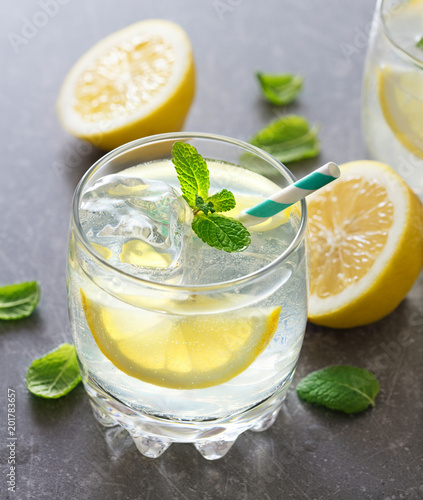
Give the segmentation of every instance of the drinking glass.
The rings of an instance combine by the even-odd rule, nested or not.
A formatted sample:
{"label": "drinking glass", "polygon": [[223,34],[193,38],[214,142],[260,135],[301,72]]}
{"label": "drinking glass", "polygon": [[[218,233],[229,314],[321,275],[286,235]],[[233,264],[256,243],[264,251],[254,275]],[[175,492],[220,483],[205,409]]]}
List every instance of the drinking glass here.
{"label": "drinking glass", "polygon": [[[113,263],[108,249],[94,243],[84,224],[99,215],[105,216],[105,198],[94,201],[99,210],[87,216],[84,199],[114,175],[130,175],[128,168],[139,166],[135,172],[145,179],[165,181],[177,188],[176,174],[170,161],[172,146],[177,141],[184,141],[194,146],[210,165],[211,190],[229,188],[238,196],[268,195],[296,180],[288,169],[267,153],[244,142],[211,134],[173,133],[144,138],[122,146],[107,154],[90,168],[77,186],[72,207],[69,241],[68,277],[68,298],[71,329],[84,383],[96,418],[104,426],[120,425],[128,430],[140,452],[149,457],[158,457],[174,442],[192,443],[206,459],[217,459],[225,455],[240,434],[247,430],[262,431],[273,425],[292,379],[302,344],[307,315],[307,271],[305,250],[306,206],[304,200],[296,204],[287,220],[279,218],[262,230],[258,226],[253,238],[263,243],[263,253],[249,247],[243,252],[231,254],[209,247],[196,238],[189,228],[194,247],[185,251],[184,259],[175,270],[176,276],[164,282],[140,275],[135,267]],[[102,229],[110,234],[113,229],[111,222]],[[116,196],[122,185],[109,190]]]}
{"label": "drinking glass", "polygon": [[369,46],[365,65],[362,101],[362,117],[365,140],[372,158],[388,164],[397,171],[422,199],[423,195],[423,40],[423,3],[415,0],[378,0],[370,34]]}

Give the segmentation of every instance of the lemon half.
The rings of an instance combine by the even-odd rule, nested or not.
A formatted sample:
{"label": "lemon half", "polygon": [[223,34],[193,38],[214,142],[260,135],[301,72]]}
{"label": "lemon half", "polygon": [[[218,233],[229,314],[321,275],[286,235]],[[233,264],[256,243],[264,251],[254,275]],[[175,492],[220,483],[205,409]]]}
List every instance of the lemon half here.
{"label": "lemon half", "polygon": [[81,289],[82,305],[88,325],[98,346],[102,352],[115,366],[126,374],[151,384],[174,389],[200,389],[224,383],[244,371],[266,347],[277,329],[281,307],[253,307],[227,313],[208,315],[178,316],[162,315],[117,302],[117,307],[103,304],[89,296]]}
{"label": "lemon half", "polygon": [[103,39],[84,54],[75,64],[66,76],[58,98],[57,109],[60,120],[66,130],[76,136],[87,140],[104,149],[112,149],[127,142],[144,136],[181,130],[194,96],[195,86],[194,64],[191,44],[184,30],[178,25],[169,21],[157,19],[141,21],[118,31]]}
{"label": "lemon half", "polygon": [[309,319],[314,323],[337,328],[346,328],[362,325],[376,321],[393,311],[403,299],[420,273],[423,261],[423,210],[419,199],[401,178],[389,166],[373,161],[356,161],[341,165],[341,178],[315,193],[309,197],[310,262],[311,272],[310,280]]}

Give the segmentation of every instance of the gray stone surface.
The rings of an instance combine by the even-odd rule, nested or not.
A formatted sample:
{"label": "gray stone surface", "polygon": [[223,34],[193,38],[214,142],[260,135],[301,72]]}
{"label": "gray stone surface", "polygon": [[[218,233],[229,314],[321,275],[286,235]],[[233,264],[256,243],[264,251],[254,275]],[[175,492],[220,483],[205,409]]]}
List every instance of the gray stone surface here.
{"label": "gray stone surface", "polygon": [[[183,25],[194,44],[198,75],[198,91],[185,130],[213,132],[245,139],[282,111],[299,112],[321,126],[322,157],[302,163],[294,168],[299,175],[328,160],[342,162],[367,156],[360,133],[360,90],[366,38],[374,2],[367,0],[265,0],[261,2],[250,0],[109,1],[51,0],[43,3],[58,6],[47,18],[41,14],[43,1],[0,2],[0,40],[1,94],[0,142],[2,150],[0,186],[0,283],[39,279],[42,287],[42,300],[33,317],[12,323],[0,323],[1,408],[0,413],[0,499],[29,499],[204,500],[299,499],[423,499],[422,376],[423,332],[422,279],[395,312],[377,324],[343,332],[309,325],[297,375],[282,412],[274,426],[263,434],[245,433],[224,459],[213,463],[205,461],[191,445],[174,445],[158,460],[143,458],[121,430],[104,430],[95,422],[82,386],[61,400],[51,401],[34,398],[25,390],[24,375],[30,361],[63,341],[70,341],[65,291],[66,239],[72,193],[81,175],[102,153],[85,149],[59,127],[54,107],[60,85],[71,64],[96,41],[117,29],[144,18],[169,18]],[[310,371],[335,363],[347,363],[376,370],[382,387],[375,409],[353,417],[310,406],[298,400],[294,389],[297,381]],[[307,82],[299,101],[282,110],[263,103],[252,73],[256,70],[291,71],[304,74]],[[17,392],[18,465],[16,494],[7,494],[6,403],[7,386]],[[29,22],[40,25],[30,32]],[[13,34],[25,37],[16,42]]]}

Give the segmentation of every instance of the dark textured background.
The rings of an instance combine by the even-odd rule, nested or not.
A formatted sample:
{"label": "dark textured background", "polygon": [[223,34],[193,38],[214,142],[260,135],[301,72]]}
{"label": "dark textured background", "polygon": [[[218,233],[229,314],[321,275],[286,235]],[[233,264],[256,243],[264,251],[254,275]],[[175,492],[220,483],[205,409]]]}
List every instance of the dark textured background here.
{"label": "dark textured background", "polygon": [[[81,175],[101,154],[67,135],[58,124],[54,107],[60,84],[73,62],[96,41],[113,31],[144,18],[167,18],[182,24],[193,42],[198,72],[196,97],[185,130],[212,132],[244,139],[283,111],[299,112],[321,126],[322,157],[292,167],[299,175],[328,160],[340,162],[366,157],[360,130],[360,92],[362,72],[373,2],[368,0],[244,0],[114,1],[51,0],[58,10],[24,42],[11,44],[12,34],[21,36],[28,19],[40,22],[41,0],[0,3],[0,65],[1,93],[0,136],[2,156],[0,164],[0,284],[38,278],[42,287],[42,301],[31,318],[12,323],[0,322],[0,363],[2,388],[0,394],[0,499],[7,498],[6,402],[7,386],[17,391],[18,465],[16,499],[217,500],[281,499],[423,499],[422,376],[423,332],[422,279],[395,312],[375,325],[341,332],[309,325],[293,388],[274,427],[262,434],[244,433],[224,459],[213,463],[205,461],[191,445],[174,445],[158,460],[142,457],[122,430],[104,430],[94,421],[82,385],[60,401],[39,400],[28,393],[23,382],[27,365],[36,357],[69,339],[65,289],[66,238],[72,193]],[[376,408],[354,417],[336,413],[298,401],[294,387],[304,374],[332,363],[347,363],[375,370],[382,386]],[[305,88],[298,102],[280,110],[262,101],[252,72],[258,69],[266,71],[292,71],[306,75]]]}

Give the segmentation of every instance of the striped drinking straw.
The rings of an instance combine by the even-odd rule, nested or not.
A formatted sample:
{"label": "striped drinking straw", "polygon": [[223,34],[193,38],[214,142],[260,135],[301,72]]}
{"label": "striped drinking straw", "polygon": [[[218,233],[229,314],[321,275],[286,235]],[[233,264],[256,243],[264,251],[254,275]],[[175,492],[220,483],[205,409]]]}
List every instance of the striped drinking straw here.
{"label": "striped drinking straw", "polygon": [[323,187],[329,183],[337,179],[340,175],[339,167],[334,162],[329,162],[308,175],[279,191],[267,199],[252,207],[244,210],[236,218],[246,227],[255,225],[262,222],[301,200],[310,194]]}

